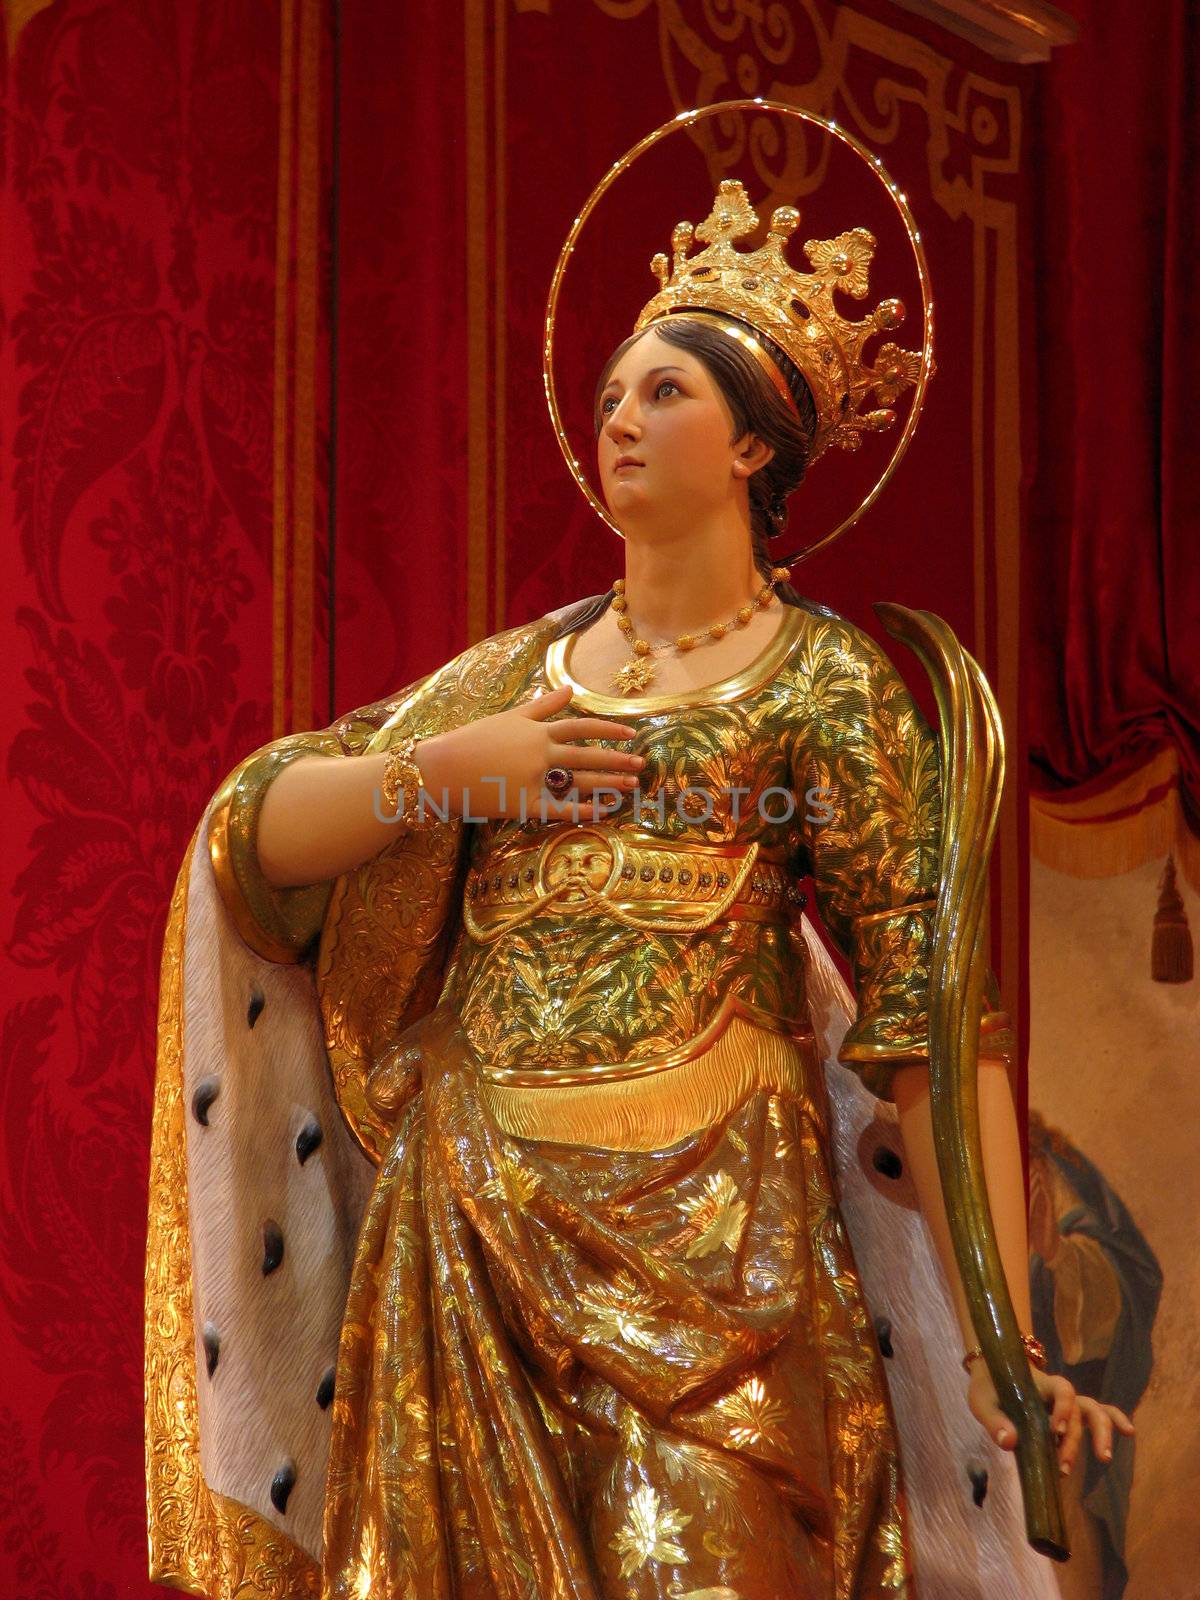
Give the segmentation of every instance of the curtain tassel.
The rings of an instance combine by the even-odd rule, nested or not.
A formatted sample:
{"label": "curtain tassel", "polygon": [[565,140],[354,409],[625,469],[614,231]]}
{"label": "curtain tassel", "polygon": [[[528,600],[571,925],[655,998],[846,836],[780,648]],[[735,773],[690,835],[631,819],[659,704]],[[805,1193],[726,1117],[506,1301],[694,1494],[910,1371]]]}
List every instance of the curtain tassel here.
{"label": "curtain tassel", "polygon": [[1176,885],[1176,873],[1172,854],[1168,855],[1159,890],[1159,897],[1154,919],[1151,959],[1151,975],[1154,982],[1183,983],[1192,980],[1194,968],[1193,942],[1184,904]]}

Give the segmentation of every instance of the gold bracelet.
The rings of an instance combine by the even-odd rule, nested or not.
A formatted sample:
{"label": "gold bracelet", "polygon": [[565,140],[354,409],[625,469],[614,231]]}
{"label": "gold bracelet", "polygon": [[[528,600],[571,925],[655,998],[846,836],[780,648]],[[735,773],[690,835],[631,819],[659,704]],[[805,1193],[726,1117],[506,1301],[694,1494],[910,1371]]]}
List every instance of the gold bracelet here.
{"label": "gold bracelet", "polygon": [[411,756],[418,740],[411,736],[390,750],[385,761],[381,786],[381,794],[385,809],[389,813],[398,813],[413,827],[426,826],[433,819],[418,801],[424,786],[419,768]]}
{"label": "gold bracelet", "polygon": [[[1021,1342],[1030,1361],[1042,1370],[1046,1368],[1046,1352],[1043,1343],[1030,1333],[1022,1333]],[[964,1355],[962,1363],[965,1370],[969,1373],[972,1362],[982,1357],[983,1352],[981,1347],[977,1346]]]}

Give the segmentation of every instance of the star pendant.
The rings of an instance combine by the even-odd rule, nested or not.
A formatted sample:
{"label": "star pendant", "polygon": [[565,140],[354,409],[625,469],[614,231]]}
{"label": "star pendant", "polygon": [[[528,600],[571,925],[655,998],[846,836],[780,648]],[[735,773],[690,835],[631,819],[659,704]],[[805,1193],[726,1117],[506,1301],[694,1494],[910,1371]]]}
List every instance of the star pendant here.
{"label": "star pendant", "polygon": [[611,681],[621,693],[637,693],[642,691],[653,681],[655,674],[655,665],[649,656],[638,656],[631,659],[614,674]]}

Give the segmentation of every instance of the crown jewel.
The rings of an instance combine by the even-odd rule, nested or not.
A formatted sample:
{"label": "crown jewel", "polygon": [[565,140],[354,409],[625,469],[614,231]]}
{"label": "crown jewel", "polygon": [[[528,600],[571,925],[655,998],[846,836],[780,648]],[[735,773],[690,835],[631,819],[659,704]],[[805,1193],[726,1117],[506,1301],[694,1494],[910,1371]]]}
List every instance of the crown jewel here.
{"label": "crown jewel", "polygon": [[[884,299],[864,321],[843,318],[834,303],[835,291],[860,300],[868,294],[868,272],[877,241],[861,226],[829,240],[807,240],[803,246],[813,272],[797,272],[784,258],[784,247],[799,225],[800,213],[789,205],[774,210],[765,243],[755,251],[737,248],[736,243],[760,227],[741,181],[726,178],[720,184],[712,211],[700,225],[678,222],[672,234],[672,260],[658,253],[650,265],[662,288],[639,313],[635,331],[678,311],[707,311],[735,319],[790,358],[806,379],[814,400],[818,422],[810,462],[833,444],[845,450],[858,450],[863,432],[881,432],[896,423],[891,404],[919,378],[922,356],[886,341],[867,365],[861,356],[868,339],[901,325],[906,311],[900,299]],[[694,239],[707,247],[689,256]],[[862,409],[873,392],[876,409]]]}

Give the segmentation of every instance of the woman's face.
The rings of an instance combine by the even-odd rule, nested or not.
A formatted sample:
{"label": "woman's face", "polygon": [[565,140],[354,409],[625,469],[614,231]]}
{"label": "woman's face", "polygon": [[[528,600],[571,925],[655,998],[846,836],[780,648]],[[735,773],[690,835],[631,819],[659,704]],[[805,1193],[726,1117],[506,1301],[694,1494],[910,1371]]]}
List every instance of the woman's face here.
{"label": "woman's face", "polygon": [[608,508],[621,528],[656,521],[668,509],[672,521],[707,517],[744,490],[749,472],[770,458],[771,449],[749,435],[733,440],[734,419],[726,399],[702,362],[690,352],[673,347],[650,328],[621,355],[601,396],[598,471]]}

